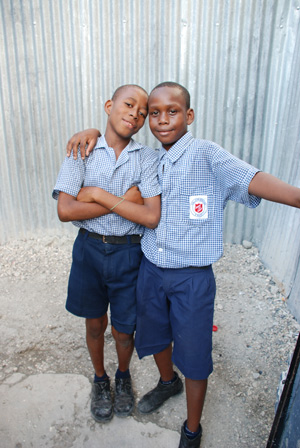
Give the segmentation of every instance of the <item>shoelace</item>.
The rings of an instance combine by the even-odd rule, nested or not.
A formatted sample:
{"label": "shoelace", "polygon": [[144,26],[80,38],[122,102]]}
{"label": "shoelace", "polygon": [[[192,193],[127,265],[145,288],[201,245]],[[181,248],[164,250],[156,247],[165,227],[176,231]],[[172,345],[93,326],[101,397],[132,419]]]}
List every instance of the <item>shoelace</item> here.
{"label": "shoelace", "polygon": [[98,385],[97,386],[98,391],[97,392],[102,395],[102,397],[106,399],[110,399],[110,389],[108,385],[108,388],[106,382],[99,382],[94,384]]}
{"label": "shoelace", "polygon": [[117,388],[116,388],[118,393],[130,394],[131,392],[131,382],[127,381],[121,381],[117,384]]}

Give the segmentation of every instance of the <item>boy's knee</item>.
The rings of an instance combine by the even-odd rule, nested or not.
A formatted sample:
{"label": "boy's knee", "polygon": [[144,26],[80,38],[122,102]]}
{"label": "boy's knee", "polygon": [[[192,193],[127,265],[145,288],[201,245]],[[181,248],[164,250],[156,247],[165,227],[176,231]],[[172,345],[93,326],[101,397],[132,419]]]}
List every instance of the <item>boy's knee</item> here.
{"label": "boy's knee", "polygon": [[116,342],[120,344],[124,347],[128,347],[128,346],[132,345],[133,341],[133,334],[128,334],[117,331],[113,326],[112,328],[112,333],[114,338]]}
{"label": "boy's knee", "polygon": [[106,315],[102,317],[97,319],[86,319],[86,331],[88,336],[94,339],[97,339],[103,335],[104,335],[105,331],[107,327],[108,320]]}

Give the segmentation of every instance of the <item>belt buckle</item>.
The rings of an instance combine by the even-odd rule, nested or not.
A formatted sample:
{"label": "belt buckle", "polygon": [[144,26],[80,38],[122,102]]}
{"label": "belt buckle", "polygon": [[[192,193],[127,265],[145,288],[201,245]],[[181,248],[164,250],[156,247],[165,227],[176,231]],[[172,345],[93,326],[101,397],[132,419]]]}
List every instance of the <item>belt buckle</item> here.
{"label": "belt buckle", "polygon": [[103,243],[107,243],[106,238],[106,236],[104,235],[102,235],[102,239]]}

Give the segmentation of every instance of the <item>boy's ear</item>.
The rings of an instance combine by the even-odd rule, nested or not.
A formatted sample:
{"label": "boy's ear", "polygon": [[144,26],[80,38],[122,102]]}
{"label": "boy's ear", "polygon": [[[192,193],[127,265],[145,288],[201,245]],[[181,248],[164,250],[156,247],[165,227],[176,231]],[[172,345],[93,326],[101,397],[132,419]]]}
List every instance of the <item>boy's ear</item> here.
{"label": "boy's ear", "polygon": [[194,119],[194,110],[190,108],[190,109],[187,110],[187,124],[189,125],[193,123]]}
{"label": "boy's ear", "polygon": [[110,115],[110,112],[113,102],[110,98],[110,100],[108,100],[105,102],[104,109],[108,116]]}

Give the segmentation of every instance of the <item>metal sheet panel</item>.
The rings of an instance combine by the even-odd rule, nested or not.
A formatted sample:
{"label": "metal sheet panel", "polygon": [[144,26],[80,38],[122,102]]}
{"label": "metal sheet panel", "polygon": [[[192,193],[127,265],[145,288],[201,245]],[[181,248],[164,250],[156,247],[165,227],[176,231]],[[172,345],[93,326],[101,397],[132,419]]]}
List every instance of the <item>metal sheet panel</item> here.
{"label": "metal sheet panel", "polygon": [[[118,85],[136,82],[149,90],[160,82],[168,80],[179,82],[189,88],[196,117],[191,129],[196,136],[216,141],[237,156],[295,185],[299,184],[299,0],[59,0],[55,1],[31,0],[9,0],[0,2],[1,75],[0,108],[2,145],[0,171],[1,241],[42,233],[72,232],[72,226],[59,223],[51,193],[59,168],[64,157],[66,142],[73,133],[87,127],[105,128],[104,104]],[[255,212],[237,204],[230,204],[225,214],[224,241],[240,243],[244,239],[250,239],[257,244],[265,261],[285,285],[288,294],[293,286],[299,260],[299,211],[272,204],[263,204]],[[150,145],[157,145],[146,124],[136,138]]]}

